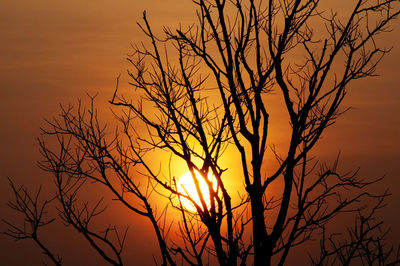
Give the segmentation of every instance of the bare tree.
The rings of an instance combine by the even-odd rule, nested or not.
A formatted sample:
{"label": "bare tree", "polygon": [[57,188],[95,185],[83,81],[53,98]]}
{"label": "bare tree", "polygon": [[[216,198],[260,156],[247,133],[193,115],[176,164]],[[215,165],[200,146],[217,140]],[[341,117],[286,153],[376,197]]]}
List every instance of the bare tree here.
{"label": "bare tree", "polygon": [[[372,192],[368,188],[381,179],[370,180],[359,177],[356,173],[340,173],[337,160],[330,166],[318,162],[311,153],[327,127],[333,124],[341,113],[340,107],[352,80],[373,76],[377,65],[389,50],[376,46],[375,36],[389,30],[389,23],[399,15],[399,0],[357,0],[349,14],[339,14],[321,9],[319,0],[246,1],[234,0],[192,1],[197,8],[197,22],[186,28],[164,29],[164,36],[155,36],[145,13],[140,27],[151,43],[132,47],[134,51],[129,57],[131,85],[139,97],[131,99],[118,91],[118,83],[111,101],[119,126],[113,135],[106,135],[106,127],[99,123],[93,97],[87,110],[83,106],[63,108],[60,117],[48,122],[39,141],[44,159],[39,166],[54,175],[60,214],[64,222],[73,226],[107,262],[122,265],[121,253],[125,237],[110,225],[102,234],[90,230],[90,221],[102,212],[101,202],[90,207],[88,203],[79,206],[78,192],[85,188],[102,185],[129,210],[147,219],[153,226],[160,249],[162,265],[188,264],[203,265],[209,256],[214,256],[220,265],[252,264],[257,265],[284,264],[293,247],[305,244],[313,238],[321,238],[321,254],[310,254],[311,262],[320,265],[340,263],[347,266],[354,259],[366,264],[396,264],[400,256],[384,244],[385,233],[380,222],[375,220],[375,214],[389,194]],[[272,128],[269,123],[271,108],[267,103],[272,94],[280,96],[290,125],[286,147],[277,149],[268,137]],[[160,150],[169,153],[172,160],[183,160],[192,177],[198,199],[181,188],[172,168],[165,173],[154,165],[152,154]],[[235,173],[244,185],[244,191],[238,199],[226,181],[235,178],[222,163],[227,148],[241,163],[242,173]],[[351,212],[358,218],[348,237],[328,233],[329,226],[339,215]],[[166,214],[171,208],[180,215],[178,232],[181,236],[179,240],[169,237],[170,227],[166,221]],[[154,196],[168,199],[168,205],[156,213]],[[275,155],[277,166],[267,164],[265,159],[268,153]],[[270,189],[276,183],[282,184],[282,191],[276,193]],[[184,206],[183,201],[189,201],[196,210],[190,210]],[[202,188],[200,182],[207,183],[208,194]],[[112,231],[116,236],[112,240],[108,233]]]}
{"label": "bare tree", "polygon": [[48,256],[55,265],[61,265],[61,258],[57,257],[48,249],[39,236],[39,228],[45,227],[53,222],[55,218],[47,219],[45,217],[47,213],[46,209],[51,200],[46,200],[41,204],[40,199],[41,187],[38,191],[35,196],[32,196],[24,186],[16,187],[10,179],[10,186],[13,192],[15,199],[8,203],[9,207],[23,216],[23,225],[18,225],[15,223],[5,220],[2,221],[9,226],[8,230],[3,233],[17,240],[32,239],[40,248],[46,256]]}

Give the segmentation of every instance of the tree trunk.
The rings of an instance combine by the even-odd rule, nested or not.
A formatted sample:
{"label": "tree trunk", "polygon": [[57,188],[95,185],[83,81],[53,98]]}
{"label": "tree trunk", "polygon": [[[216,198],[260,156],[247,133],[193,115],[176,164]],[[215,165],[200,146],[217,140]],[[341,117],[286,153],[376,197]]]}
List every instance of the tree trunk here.
{"label": "tree trunk", "polygon": [[267,235],[264,218],[264,206],[262,200],[261,186],[258,186],[250,193],[251,197],[251,202],[253,222],[253,234],[254,256],[254,266],[263,265],[270,265],[271,253],[268,249],[266,245]]}
{"label": "tree trunk", "polygon": [[208,227],[212,241],[213,241],[216,254],[216,255],[218,259],[219,265],[224,266],[228,266],[227,257],[222,245],[222,241],[220,232],[219,228],[215,225],[213,225]]}

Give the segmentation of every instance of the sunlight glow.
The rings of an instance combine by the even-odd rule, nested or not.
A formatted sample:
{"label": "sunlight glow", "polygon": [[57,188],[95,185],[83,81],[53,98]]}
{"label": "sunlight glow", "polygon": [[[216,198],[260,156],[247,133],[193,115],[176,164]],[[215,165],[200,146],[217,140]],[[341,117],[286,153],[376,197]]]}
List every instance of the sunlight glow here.
{"label": "sunlight glow", "polygon": [[[189,171],[182,175],[177,184],[177,191],[185,195],[189,195],[198,205],[202,207],[201,201],[191,174]],[[197,179],[198,179],[199,183],[200,190],[208,209],[211,207],[209,189],[206,182],[199,172],[195,171]],[[196,211],[196,209],[192,202],[185,198],[181,198],[182,204],[185,209],[191,211]],[[217,191],[217,181],[210,171],[208,174],[208,180],[211,180],[214,191]]]}

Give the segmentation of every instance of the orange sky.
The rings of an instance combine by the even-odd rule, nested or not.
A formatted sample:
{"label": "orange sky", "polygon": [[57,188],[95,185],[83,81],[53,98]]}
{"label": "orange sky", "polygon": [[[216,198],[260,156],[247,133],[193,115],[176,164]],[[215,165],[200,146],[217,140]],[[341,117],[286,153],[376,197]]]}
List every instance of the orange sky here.
{"label": "orange sky", "polygon": [[[0,135],[0,185],[1,193],[0,210],[1,216],[8,213],[6,202],[10,196],[7,177],[12,177],[17,183],[38,184],[47,177],[36,166],[36,162],[39,158],[38,147],[34,140],[45,117],[49,118],[58,112],[58,103],[75,103],[77,98],[85,97],[85,92],[99,93],[99,102],[104,102],[112,96],[116,76],[120,73],[124,74],[129,66],[124,59],[130,50],[130,43],[140,42],[143,37],[135,23],[141,19],[141,12],[146,9],[154,29],[163,25],[176,25],[179,21],[183,23],[192,19],[194,12],[190,1],[180,0],[163,0],[141,1],[137,0],[95,1],[72,0],[68,1],[40,0],[31,1],[19,0],[2,0],[0,7],[0,117],[1,124]],[[400,105],[400,90],[398,80],[400,72],[400,20],[392,25],[397,29],[381,37],[386,47],[394,46],[390,55],[386,57],[378,68],[379,77],[353,83],[349,94],[344,103],[345,107],[353,106],[352,110],[342,116],[338,123],[328,130],[318,147],[318,152],[327,163],[341,151],[343,168],[349,170],[361,166],[360,173],[369,176],[388,175],[385,184],[393,194],[390,205],[381,213],[388,225],[394,226],[400,223],[400,218],[392,213],[397,213],[400,200],[400,183],[399,179],[400,167],[400,117],[398,109]],[[8,265],[23,265],[27,258],[35,264],[40,264],[42,257],[36,248],[30,251],[31,243],[15,243],[1,235],[0,240],[0,261]],[[140,246],[150,251],[154,245],[152,232],[134,220],[132,232],[141,232],[138,237],[141,241]],[[71,249],[75,240],[69,237],[65,245],[65,251],[58,252],[66,255]],[[93,254],[88,251],[83,253],[81,259],[89,261]],[[144,261],[152,261],[151,253],[141,253]],[[400,239],[400,229],[393,228],[394,239]],[[58,237],[53,235],[49,241],[59,242]],[[28,250],[28,257],[22,258],[21,253]],[[127,79],[122,77],[121,84],[125,86]],[[2,223],[0,229],[5,230]],[[109,107],[103,104],[104,109]]]}

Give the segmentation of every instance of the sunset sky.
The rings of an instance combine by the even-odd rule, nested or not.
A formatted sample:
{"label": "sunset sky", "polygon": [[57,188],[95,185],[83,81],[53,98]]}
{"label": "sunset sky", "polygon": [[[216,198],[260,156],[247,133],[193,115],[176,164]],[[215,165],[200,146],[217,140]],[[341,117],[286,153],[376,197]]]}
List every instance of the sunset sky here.
{"label": "sunset sky", "polygon": [[[13,217],[6,205],[11,196],[7,178],[13,178],[17,184],[25,184],[37,189],[40,184],[52,184],[45,173],[38,169],[36,162],[40,157],[35,139],[40,133],[44,118],[51,118],[58,113],[60,103],[75,104],[77,99],[86,97],[86,93],[99,94],[97,100],[99,108],[105,110],[104,120],[111,118],[107,101],[112,97],[116,77],[122,73],[120,85],[127,88],[126,70],[129,66],[125,59],[130,50],[131,43],[140,43],[144,38],[136,24],[142,18],[142,12],[146,10],[154,31],[159,32],[164,25],[174,26],[192,21],[194,16],[194,8],[189,0],[133,0],[97,1],[75,0],[66,1],[56,0],[2,0],[0,4],[0,131],[0,208],[1,218]],[[330,162],[340,151],[342,168],[347,171],[360,167],[360,174],[369,177],[387,176],[384,182],[378,189],[382,190],[387,187],[393,195],[386,209],[381,212],[381,216],[392,229],[391,239],[400,239],[400,218],[398,214],[400,199],[400,89],[399,85],[400,65],[400,20],[393,23],[394,31],[379,36],[381,45],[394,48],[379,66],[376,77],[352,83],[350,91],[343,104],[343,108],[352,107],[334,126],[328,129],[317,148],[317,153],[323,161]],[[135,219],[135,215],[120,214],[121,225],[131,224],[130,231],[133,235],[129,250],[133,254],[129,261],[139,263],[152,261],[152,253],[157,253],[152,232],[149,225]],[[27,259],[38,266],[43,258],[39,250],[31,243],[16,242],[2,235],[0,239],[0,265],[24,265]],[[65,261],[70,262],[75,243],[79,246],[78,236],[68,236],[65,229],[57,235],[48,236],[48,242],[55,244],[55,254],[65,255]],[[90,261],[93,256],[92,251],[85,251],[80,255],[83,261]],[[0,230],[6,228],[1,223]]]}

